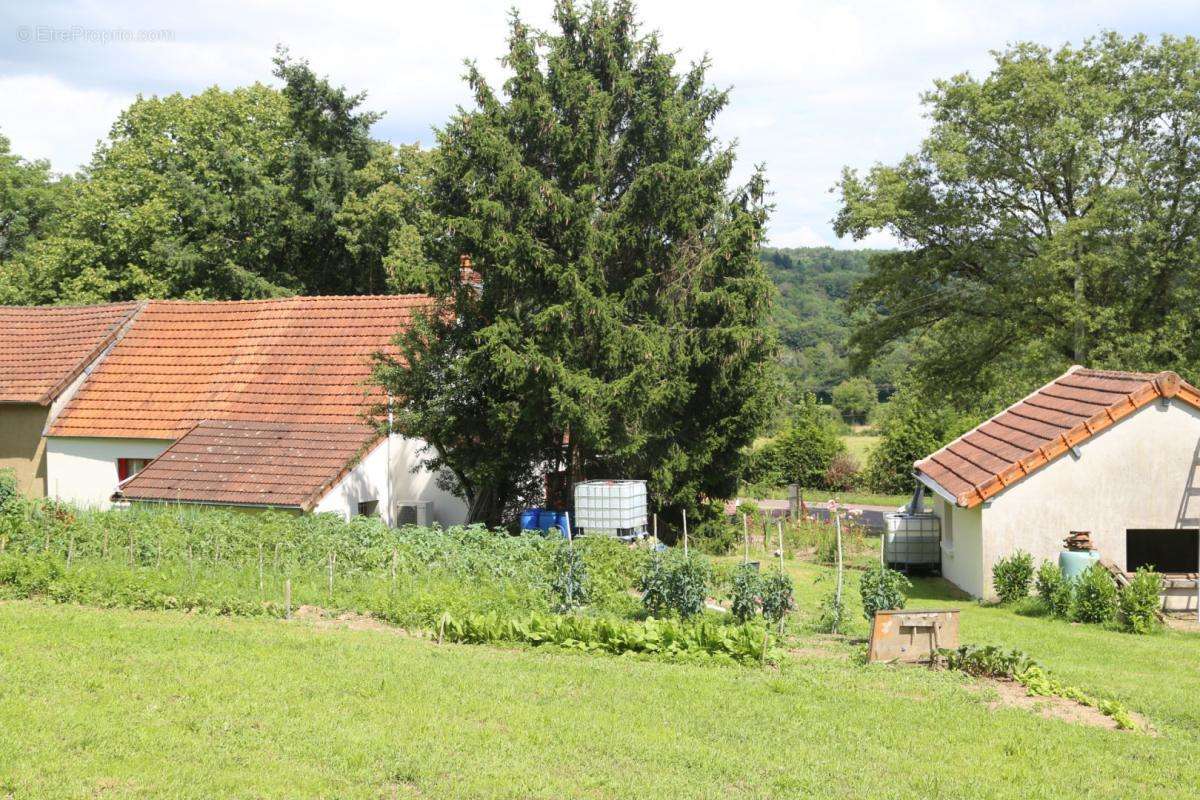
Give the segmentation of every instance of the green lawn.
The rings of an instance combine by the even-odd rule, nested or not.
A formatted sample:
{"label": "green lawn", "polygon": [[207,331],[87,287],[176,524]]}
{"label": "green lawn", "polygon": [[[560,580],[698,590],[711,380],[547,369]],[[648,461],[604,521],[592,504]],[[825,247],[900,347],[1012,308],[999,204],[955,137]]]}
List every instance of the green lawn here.
{"label": "green lawn", "polygon": [[[1014,709],[989,710],[978,688],[958,674],[859,664],[849,656],[860,646],[814,637],[777,670],[669,664],[626,658],[435,644],[386,632],[315,628],[307,623],[84,608],[27,601],[0,602],[0,797],[363,797],[973,797],[1173,797],[1200,784],[1200,636],[1174,633],[1138,638],[949,599],[942,582],[918,581],[910,605],[960,607],[965,640],[1019,646],[1070,681],[1119,698],[1151,718],[1159,737],[1077,726]],[[793,561],[801,630],[832,583],[829,569]],[[856,633],[864,632],[852,571],[847,584]]]}
{"label": "green lawn", "polygon": [[881,440],[881,436],[866,434],[846,435],[840,437],[850,455],[854,457],[861,467],[865,468],[870,452]]}

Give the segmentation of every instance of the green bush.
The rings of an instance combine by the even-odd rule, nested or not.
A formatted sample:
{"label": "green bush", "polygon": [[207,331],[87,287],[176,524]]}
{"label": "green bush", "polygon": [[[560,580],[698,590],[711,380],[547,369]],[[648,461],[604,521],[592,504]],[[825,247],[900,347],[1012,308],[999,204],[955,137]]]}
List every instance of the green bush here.
{"label": "green bush", "polygon": [[1052,616],[1065,619],[1069,614],[1072,600],[1072,584],[1064,578],[1061,568],[1054,562],[1044,560],[1038,569],[1035,582],[1037,594],[1048,611]]}
{"label": "green bush", "polygon": [[890,400],[881,416],[878,427],[882,440],[870,453],[865,478],[867,483],[875,491],[886,493],[909,493],[913,488],[912,469],[914,461],[924,458],[970,427],[970,421],[951,408],[940,398],[928,396],[915,382],[902,383]]}
{"label": "green bush", "polygon": [[740,622],[747,622],[758,614],[762,600],[762,582],[759,570],[751,564],[741,564],[734,570],[730,582],[731,612],[734,618]]}
{"label": "green bush", "polygon": [[998,560],[993,567],[993,585],[1001,603],[1010,603],[1028,596],[1033,578],[1033,559],[1029,553],[1018,550],[1010,556]]}
{"label": "green bush", "polygon": [[763,615],[768,621],[779,623],[794,606],[794,586],[791,577],[781,570],[776,569],[763,576],[761,590]]}
{"label": "green bush", "polygon": [[0,513],[5,513],[10,503],[14,498],[19,497],[17,483],[14,471],[10,468],[0,469]]}
{"label": "green bush", "polygon": [[775,485],[797,483],[804,487],[823,488],[826,474],[835,456],[846,451],[831,419],[818,404],[815,395],[806,394],[797,405],[796,413],[787,429],[773,441],[760,450],[757,458],[762,461],[757,467],[759,481],[768,481]]}
{"label": "green bush", "polygon": [[1075,583],[1072,616],[1075,621],[1089,623],[1109,623],[1115,618],[1117,607],[1117,590],[1111,576],[1106,569],[1095,562],[1081,574]]}
{"label": "green bush", "polygon": [[911,583],[903,574],[879,564],[874,564],[861,575],[859,586],[865,617],[870,621],[878,610],[903,609],[906,603],[906,590],[911,589]]}
{"label": "green bush", "polygon": [[685,557],[679,550],[670,549],[653,553],[647,562],[638,587],[643,593],[643,605],[649,614],[659,616],[672,612],[685,619],[703,611],[711,580],[711,569],[707,560],[694,554]]}
{"label": "green bush", "polygon": [[740,537],[740,528],[730,524],[727,519],[721,518],[705,520],[697,524],[693,530],[689,531],[689,544],[702,552],[713,555],[727,555],[734,547]]}
{"label": "green bush", "polygon": [[1120,591],[1118,599],[1119,620],[1123,629],[1131,633],[1146,634],[1155,631],[1160,625],[1159,613],[1163,583],[1161,575],[1149,568],[1143,567],[1137,570],[1127,586]]}

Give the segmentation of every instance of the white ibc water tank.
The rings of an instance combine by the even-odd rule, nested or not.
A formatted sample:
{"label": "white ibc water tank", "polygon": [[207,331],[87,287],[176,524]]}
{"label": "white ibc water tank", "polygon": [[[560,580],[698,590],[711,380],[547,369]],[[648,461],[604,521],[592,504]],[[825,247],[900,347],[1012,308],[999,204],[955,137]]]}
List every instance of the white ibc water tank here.
{"label": "white ibc water tank", "polygon": [[602,533],[610,535],[626,535],[646,532],[648,518],[646,481],[636,480],[592,480],[577,483],[574,490],[575,514],[573,522],[576,528],[592,533]]}
{"label": "white ibc water tank", "polygon": [[885,515],[886,527],[884,534],[884,559],[888,566],[903,568],[931,568],[940,569],[941,561],[940,534],[940,520],[936,515],[929,513],[914,514],[904,511]]}

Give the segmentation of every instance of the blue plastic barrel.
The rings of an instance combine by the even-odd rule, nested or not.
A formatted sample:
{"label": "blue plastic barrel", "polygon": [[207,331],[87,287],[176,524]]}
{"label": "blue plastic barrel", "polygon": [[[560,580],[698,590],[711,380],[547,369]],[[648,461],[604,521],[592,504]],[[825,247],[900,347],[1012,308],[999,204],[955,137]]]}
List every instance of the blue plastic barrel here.
{"label": "blue plastic barrel", "polygon": [[538,527],[541,531],[546,532],[556,524],[558,512],[550,509],[539,509]]}
{"label": "blue plastic barrel", "polygon": [[565,511],[561,512],[558,512],[556,516],[555,527],[557,527],[563,536],[569,538],[570,533],[569,520],[569,513]]}
{"label": "blue plastic barrel", "polygon": [[1072,580],[1076,578],[1094,563],[1099,562],[1100,554],[1098,550],[1080,551],[1071,551],[1065,550],[1059,552],[1059,565],[1065,580]]}
{"label": "blue plastic barrel", "polygon": [[521,530],[539,530],[539,519],[542,509],[536,508],[532,508],[521,511],[520,520],[520,526]]}

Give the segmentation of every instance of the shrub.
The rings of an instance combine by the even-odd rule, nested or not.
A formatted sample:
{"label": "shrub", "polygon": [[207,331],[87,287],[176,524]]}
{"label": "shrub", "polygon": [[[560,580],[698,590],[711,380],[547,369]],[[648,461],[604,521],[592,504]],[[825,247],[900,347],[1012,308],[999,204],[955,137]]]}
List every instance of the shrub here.
{"label": "shrub", "polygon": [[833,491],[848,491],[853,489],[858,485],[860,476],[860,468],[858,462],[848,453],[843,452],[834,456],[824,475],[824,484],[827,489]]}
{"label": "shrub", "polygon": [[1010,556],[998,560],[993,567],[993,585],[1001,603],[1009,603],[1028,596],[1033,578],[1033,563],[1032,556],[1028,553],[1018,550]]}
{"label": "shrub", "polygon": [[723,518],[705,520],[697,524],[693,530],[689,532],[690,545],[703,552],[713,555],[725,555],[729,553],[740,538],[740,531]]}
{"label": "shrub", "polygon": [[859,587],[866,619],[871,620],[878,610],[901,609],[905,607],[906,601],[905,591],[911,588],[911,583],[903,574],[879,564],[875,564],[864,572],[860,579]]}
{"label": "shrub", "polygon": [[1036,577],[1036,592],[1051,615],[1060,618],[1065,618],[1069,615],[1072,597],[1072,584],[1064,578],[1061,568],[1054,562],[1044,560],[1038,570]]}
{"label": "shrub", "polygon": [[749,564],[741,564],[734,570],[730,583],[731,612],[735,619],[741,622],[746,622],[758,614],[761,603],[762,581],[758,569]]}
{"label": "shrub", "polygon": [[940,398],[930,397],[916,382],[904,382],[887,404],[886,410],[881,416],[878,427],[883,440],[872,450],[868,461],[866,479],[872,490],[888,493],[907,493],[913,489],[912,466],[915,461],[925,457],[971,426],[969,420],[963,418]]}
{"label": "shrub", "polygon": [[845,451],[845,445],[838,436],[835,426],[827,414],[823,412],[814,395],[806,394],[798,405],[796,414],[789,427],[774,440],[760,451],[760,457],[772,466],[759,468],[763,474],[773,476],[777,484],[797,483],[801,486],[819,488],[823,486],[825,475],[836,455]]}
{"label": "shrub", "polygon": [[1117,607],[1117,591],[1111,576],[1104,567],[1095,562],[1083,572],[1075,583],[1073,610],[1072,616],[1075,621],[1089,623],[1107,623],[1114,619]]}
{"label": "shrub", "polygon": [[833,389],[831,395],[832,406],[840,412],[843,421],[850,423],[865,423],[877,403],[878,390],[869,378],[861,376],[844,380]]}
{"label": "shrub", "polygon": [[686,619],[703,610],[711,578],[711,569],[706,559],[695,555],[684,556],[678,550],[668,550],[652,554],[647,562],[638,587],[643,593],[643,604],[650,615],[659,616],[669,612],[673,612]]}
{"label": "shrub", "polygon": [[1118,599],[1119,620],[1123,629],[1132,633],[1143,634],[1151,633],[1159,627],[1160,621],[1158,615],[1163,584],[1161,575],[1151,569],[1144,567],[1138,569],[1127,586],[1120,591]]}
{"label": "shrub", "polygon": [[0,469],[0,514],[6,511],[10,502],[15,498],[19,496],[15,474],[11,468]]}
{"label": "shrub", "polygon": [[762,579],[762,609],[764,617],[771,622],[780,622],[784,617],[794,606],[793,583],[791,577],[781,570],[773,570]]}

